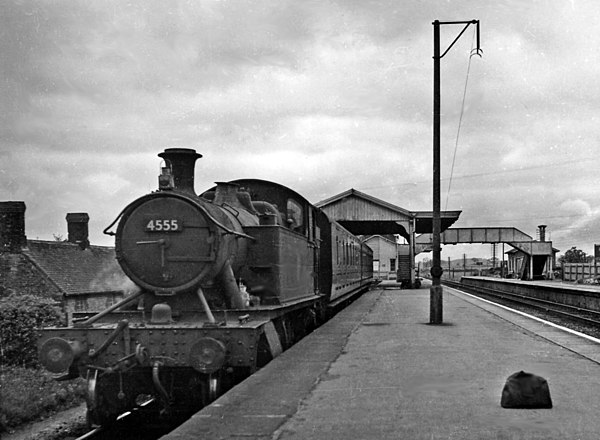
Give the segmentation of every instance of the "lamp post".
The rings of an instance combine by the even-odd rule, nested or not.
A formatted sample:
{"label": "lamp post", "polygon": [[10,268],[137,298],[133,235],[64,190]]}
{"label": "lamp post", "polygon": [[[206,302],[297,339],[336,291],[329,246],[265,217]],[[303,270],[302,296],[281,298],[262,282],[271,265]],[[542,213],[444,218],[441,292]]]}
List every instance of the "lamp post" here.
{"label": "lamp post", "polygon": [[[431,274],[432,278],[432,285],[430,289],[430,324],[441,324],[443,320],[443,290],[441,284],[441,278],[443,271],[441,264],[441,242],[440,238],[441,228],[440,197],[440,154],[441,132],[441,97],[440,64],[442,59],[466,30],[470,24],[475,24],[477,28],[477,41],[476,54],[480,56],[479,31],[479,20],[443,22],[436,20],[432,23],[434,27],[434,67],[433,132],[433,212],[432,239],[433,249]],[[440,55],[440,26],[449,24],[465,24],[464,28],[450,45],[444,53]]]}

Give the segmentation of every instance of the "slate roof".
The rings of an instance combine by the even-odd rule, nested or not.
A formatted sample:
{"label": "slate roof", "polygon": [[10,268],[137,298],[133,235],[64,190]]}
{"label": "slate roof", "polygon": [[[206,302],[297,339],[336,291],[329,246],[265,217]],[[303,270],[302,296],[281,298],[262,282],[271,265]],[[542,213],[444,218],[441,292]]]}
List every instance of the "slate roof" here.
{"label": "slate roof", "polygon": [[82,250],[78,244],[66,242],[28,240],[27,245],[22,252],[56,287],[66,295],[87,294],[102,292],[122,292],[133,286],[121,269],[116,260],[114,247],[90,246]]}

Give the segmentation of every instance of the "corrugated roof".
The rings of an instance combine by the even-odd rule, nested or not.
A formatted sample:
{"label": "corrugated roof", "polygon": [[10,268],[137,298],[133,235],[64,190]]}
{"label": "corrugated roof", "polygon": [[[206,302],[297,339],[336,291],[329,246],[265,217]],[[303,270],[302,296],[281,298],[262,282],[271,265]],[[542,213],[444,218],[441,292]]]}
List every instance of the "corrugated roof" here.
{"label": "corrugated roof", "polygon": [[116,261],[114,247],[92,246],[82,250],[79,245],[73,243],[32,240],[27,240],[27,247],[23,249],[23,254],[53,283],[66,295],[105,292],[124,291],[133,286]]}

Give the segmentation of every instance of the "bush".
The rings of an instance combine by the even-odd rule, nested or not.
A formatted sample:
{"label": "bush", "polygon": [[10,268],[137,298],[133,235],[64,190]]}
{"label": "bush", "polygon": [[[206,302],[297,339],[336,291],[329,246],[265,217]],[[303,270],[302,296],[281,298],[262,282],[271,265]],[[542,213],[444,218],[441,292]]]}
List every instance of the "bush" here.
{"label": "bush", "polygon": [[2,397],[0,401],[0,432],[23,423],[38,419],[49,414],[75,406],[81,403],[85,397],[86,389],[85,380],[81,378],[62,382],[56,382],[52,375],[40,369],[34,369],[18,367],[5,367],[0,369],[0,393]]}
{"label": "bush", "polygon": [[38,419],[49,414],[75,406],[82,402],[86,392],[85,380],[79,379],[61,382],[56,382],[53,375],[39,368],[37,356],[37,329],[41,327],[63,325],[64,318],[57,303],[50,299],[29,295],[13,295],[0,299],[0,432],[23,423]]}
{"label": "bush", "polygon": [[45,326],[61,325],[64,321],[59,308],[53,300],[30,295],[12,295],[0,299],[0,365],[5,365],[34,367],[38,365],[37,356],[37,338],[36,329]]}

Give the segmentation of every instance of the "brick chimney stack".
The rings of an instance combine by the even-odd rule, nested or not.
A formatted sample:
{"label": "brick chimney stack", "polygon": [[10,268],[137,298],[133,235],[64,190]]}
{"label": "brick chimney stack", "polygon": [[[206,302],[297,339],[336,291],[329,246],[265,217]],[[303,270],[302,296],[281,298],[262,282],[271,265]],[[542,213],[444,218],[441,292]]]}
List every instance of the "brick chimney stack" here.
{"label": "brick chimney stack", "polygon": [[547,225],[540,225],[538,226],[539,230],[539,241],[541,242],[545,242],[546,229]]}
{"label": "brick chimney stack", "polygon": [[68,229],[68,242],[78,244],[83,249],[87,248],[90,245],[88,237],[89,233],[88,229],[89,215],[86,213],[68,213],[66,217]]}
{"label": "brick chimney stack", "polygon": [[26,207],[24,202],[20,201],[8,201],[4,202],[0,202],[0,252],[5,251],[15,253],[20,252],[21,249],[27,245],[27,239],[25,235],[25,213]]}

